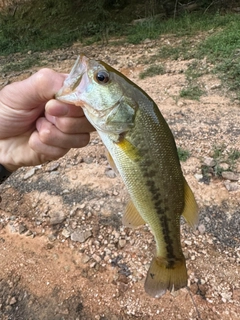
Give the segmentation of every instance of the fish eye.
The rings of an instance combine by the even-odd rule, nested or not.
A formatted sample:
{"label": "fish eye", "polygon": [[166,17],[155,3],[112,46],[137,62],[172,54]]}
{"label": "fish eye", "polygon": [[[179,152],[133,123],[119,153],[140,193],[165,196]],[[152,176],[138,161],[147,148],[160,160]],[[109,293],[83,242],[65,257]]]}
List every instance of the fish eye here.
{"label": "fish eye", "polygon": [[109,74],[104,70],[97,72],[96,76],[95,77],[98,83],[101,84],[105,84],[109,82],[110,78],[109,79]]}

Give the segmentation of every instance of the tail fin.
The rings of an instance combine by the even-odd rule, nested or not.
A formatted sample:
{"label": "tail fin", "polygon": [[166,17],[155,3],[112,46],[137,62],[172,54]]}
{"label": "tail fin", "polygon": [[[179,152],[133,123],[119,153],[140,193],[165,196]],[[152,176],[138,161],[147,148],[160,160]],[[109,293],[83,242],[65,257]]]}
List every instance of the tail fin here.
{"label": "tail fin", "polygon": [[173,266],[167,267],[168,263],[165,258],[154,257],[150,265],[145,283],[145,290],[151,297],[157,298],[165,294],[167,290],[177,290],[183,287],[187,286],[187,271],[184,257],[180,260],[176,261]]}

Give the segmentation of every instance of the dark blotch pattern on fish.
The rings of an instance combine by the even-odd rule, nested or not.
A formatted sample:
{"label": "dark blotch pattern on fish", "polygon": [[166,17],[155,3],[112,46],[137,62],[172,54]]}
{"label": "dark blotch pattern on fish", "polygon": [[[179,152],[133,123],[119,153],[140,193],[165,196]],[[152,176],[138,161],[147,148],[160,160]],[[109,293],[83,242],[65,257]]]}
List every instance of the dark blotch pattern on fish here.
{"label": "dark blotch pattern on fish", "polygon": [[157,187],[155,182],[153,178],[157,175],[156,171],[152,169],[148,169],[155,164],[150,160],[148,159],[140,164],[142,168],[143,175],[146,179],[146,185],[150,192],[152,197],[151,198],[154,204],[155,209],[158,215],[159,219],[161,223],[164,240],[166,244],[167,256],[168,263],[167,268],[173,268],[176,257],[174,253],[173,246],[173,242],[170,236],[170,232],[168,223],[168,219],[165,213],[165,212],[170,209],[165,205],[163,208],[163,202],[161,192],[159,188]]}

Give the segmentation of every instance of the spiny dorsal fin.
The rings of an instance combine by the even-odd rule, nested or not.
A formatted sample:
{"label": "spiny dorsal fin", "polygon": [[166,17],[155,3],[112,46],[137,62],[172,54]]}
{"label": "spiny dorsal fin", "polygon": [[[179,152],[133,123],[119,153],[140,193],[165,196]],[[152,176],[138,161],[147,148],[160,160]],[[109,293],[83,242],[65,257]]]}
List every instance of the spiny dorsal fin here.
{"label": "spiny dorsal fin", "polygon": [[196,202],[195,198],[192,191],[189,186],[185,179],[184,180],[184,186],[185,200],[185,204],[184,209],[182,214],[188,224],[194,229],[196,228],[199,221],[198,206]]}
{"label": "spiny dorsal fin", "polygon": [[124,215],[123,216],[122,221],[125,226],[132,228],[137,228],[137,227],[145,224],[146,223],[140,215],[136,208],[131,200],[127,203],[127,204]]}

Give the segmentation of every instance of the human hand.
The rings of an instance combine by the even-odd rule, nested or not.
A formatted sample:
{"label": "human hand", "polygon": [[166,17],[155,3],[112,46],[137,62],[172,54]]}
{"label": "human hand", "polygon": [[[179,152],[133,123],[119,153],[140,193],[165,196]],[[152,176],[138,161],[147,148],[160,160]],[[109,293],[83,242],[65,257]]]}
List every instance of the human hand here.
{"label": "human hand", "polygon": [[58,73],[50,69],[42,69],[30,77],[22,81],[13,83],[3,88],[0,92],[0,162],[8,171],[14,171],[22,166],[28,166],[41,164],[49,160],[54,160],[60,158],[72,148],[78,148],[86,146],[89,141],[89,132],[95,131],[85,117],[81,108],[58,101],[53,99],[55,94],[61,87],[66,76]]}

